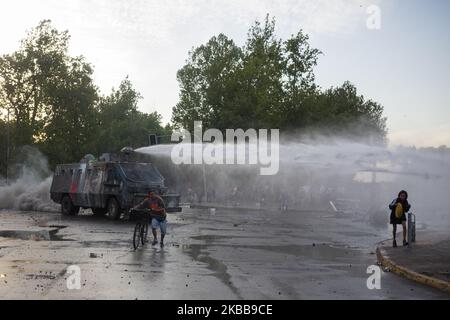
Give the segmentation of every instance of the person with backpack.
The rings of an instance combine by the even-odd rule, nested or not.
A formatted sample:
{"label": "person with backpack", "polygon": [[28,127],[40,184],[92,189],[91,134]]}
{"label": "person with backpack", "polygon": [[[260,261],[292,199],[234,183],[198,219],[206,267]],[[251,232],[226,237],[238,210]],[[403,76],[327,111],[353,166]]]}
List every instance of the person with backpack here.
{"label": "person with backpack", "polygon": [[151,212],[151,227],[154,240],[153,239],[152,246],[157,245],[157,230],[159,227],[161,234],[161,238],[160,245],[162,249],[164,246],[164,238],[166,234],[167,230],[167,216],[165,208],[165,204],[162,198],[153,191],[150,191],[144,201],[137,205],[134,209],[149,209]]}
{"label": "person with backpack", "polygon": [[411,206],[408,201],[408,194],[405,190],[399,191],[398,197],[393,200],[389,205],[389,209],[391,210],[390,218],[390,222],[393,226],[393,248],[397,247],[396,237],[397,229],[397,225],[401,224],[403,228],[403,247],[408,245],[406,238],[407,233],[406,226],[406,213],[410,210]]}

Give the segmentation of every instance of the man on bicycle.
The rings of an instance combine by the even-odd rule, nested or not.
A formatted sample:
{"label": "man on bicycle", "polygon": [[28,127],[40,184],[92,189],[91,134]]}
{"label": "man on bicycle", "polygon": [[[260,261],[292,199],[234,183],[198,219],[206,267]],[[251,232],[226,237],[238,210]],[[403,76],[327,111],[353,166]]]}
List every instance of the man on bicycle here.
{"label": "man on bicycle", "polygon": [[151,224],[152,232],[154,239],[151,246],[155,246],[158,243],[157,238],[157,229],[159,228],[161,233],[161,237],[160,246],[164,248],[164,238],[166,233],[167,227],[167,223],[166,219],[167,215],[165,209],[165,205],[163,199],[153,191],[150,191],[144,201],[135,207],[137,209],[149,209],[151,212]]}

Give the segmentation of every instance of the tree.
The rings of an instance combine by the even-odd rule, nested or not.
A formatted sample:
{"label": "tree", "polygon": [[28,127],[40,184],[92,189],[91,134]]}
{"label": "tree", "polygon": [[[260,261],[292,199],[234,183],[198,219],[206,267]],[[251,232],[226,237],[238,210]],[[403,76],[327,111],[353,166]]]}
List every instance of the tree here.
{"label": "tree", "polygon": [[301,32],[284,42],[275,37],[275,21],[267,16],[263,25],[257,21],[249,30],[246,44],[241,48],[237,47],[234,42],[222,34],[212,38],[205,44],[191,51],[186,64],[178,73],[178,79],[181,88],[180,101],[173,110],[173,121],[176,125],[191,128],[194,120],[202,120],[205,126],[222,129],[231,128],[265,128],[284,127],[288,118],[285,112],[299,106],[299,97],[302,92],[310,92],[314,89],[312,69],[315,65],[320,51],[309,46],[308,37]]}
{"label": "tree", "polygon": [[223,114],[227,112],[226,108],[231,107],[225,103],[230,94],[229,79],[242,62],[242,50],[235,45],[233,41],[228,39],[225,35],[221,34],[216,37],[212,37],[206,44],[199,47],[189,53],[188,63],[181,69],[177,72],[177,78],[180,84],[180,101],[173,110],[173,119],[174,123],[191,129],[195,120],[202,120],[205,126],[218,125],[223,119]]}
{"label": "tree", "polygon": [[354,85],[347,81],[340,87],[328,89],[313,96],[307,103],[308,129],[320,129],[321,134],[335,135],[336,134],[356,140],[360,140],[371,143],[382,144],[386,142],[386,119],[383,115],[383,107],[379,104],[371,100],[366,100],[362,95],[358,95],[357,89]]}
{"label": "tree", "polygon": [[51,160],[51,164],[71,162],[79,160],[86,154],[91,152],[97,133],[96,119],[97,115],[96,104],[99,99],[97,89],[92,80],[93,68],[80,57],[68,59],[68,63],[65,69],[60,71],[60,81],[54,83],[48,92],[46,97],[47,105],[44,118],[45,122],[39,142],[44,152]]}
{"label": "tree", "polygon": [[285,71],[283,87],[285,93],[280,113],[283,116],[281,120],[282,126],[286,129],[290,130],[309,125],[307,106],[318,92],[318,88],[315,83],[315,77],[313,69],[317,64],[318,58],[322,52],[316,48],[312,48],[309,44],[309,37],[300,30],[297,34],[284,42],[284,49],[285,63],[284,67]]}
{"label": "tree", "polygon": [[138,103],[142,96],[136,91],[127,77],[120,85],[118,90],[115,90],[108,96],[101,98],[98,108],[97,122],[99,129],[98,135],[96,139],[96,150],[98,154],[105,152],[116,152],[122,148],[128,146],[135,148],[149,145],[148,136],[151,133],[163,134],[165,130],[161,125],[161,116],[155,112],[148,114],[138,111]]}
{"label": "tree", "polygon": [[68,41],[70,37],[67,32],[60,32],[53,28],[49,20],[44,20],[34,29],[29,32],[26,38],[22,40],[20,49],[14,53],[5,55],[0,58],[0,95],[5,103],[0,107],[10,109],[14,128],[14,145],[19,146],[35,142],[38,135],[43,126],[43,120],[46,103],[46,95],[51,85],[62,79],[57,75],[65,68],[66,62]]}
{"label": "tree", "polygon": [[383,118],[383,107],[377,103],[357,95],[355,87],[347,82],[341,87],[323,91],[315,83],[314,68],[322,51],[310,46],[308,36],[301,31],[284,41],[275,37],[275,21],[267,16],[263,24],[257,21],[249,30],[246,44],[241,48],[223,34],[211,38],[206,44],[192,50],[185,65],[178,73],[178,80],[180,84],[180,100],[173,110],[172,118],[174,125],[192,130],[193,121],[202,121],[205,128],[217,128],[223,130],[227,128],[277,128],[289,131],[308,128],[325,128],[327,132],[344,132],[358,136],[364,135],[376,137],[376,141],[383,141],[386,134],[385,118]]}
{"label": "tree", "polygon": [[[61,32],[54,28],[49,20],[43,20],[36,28],[32,29],[22,41],[18,51],[0,57],[0,148],[6,151],[4,132],[3,128],[11,129],[12,145],[12,154],[21,147],[27,145],[34,145],[44,152],[52,166],[58,163],[79,161],[86,153],[118,152],[124,146],[140,147],[148,144],[148,133],[164,134],[170,127],[162,128],[160,115],[155,112],[150,114],[140,112],[137,107],[140,96],[128,79],[122,82],[118,90],[105,97],[100,97],[93,80],[93,67],[81,56],[73,57],[68,54],[68,48],[70,37],[67,31]],[[5,158],[0,160],[1,174],[4,170]],[[9,123],[5,123],[7,110],[11,115]]]}
{"label": "tree", "polygon": [[51,21],[43,20],[36,28],[32,29],[22,41],[19,50],[11,54],[5,55],[0,58],[0,94],[3,112],[8,109],[11,111],[12,137],[12,151],[22,146],[35,144],[40,146],[50,158],[52,164],[79,159],[85,151],[94,133],[93,117],[95,110],[94,106],[98,98],[97,90],[92,81],[92,67],[84,61],[84,57],[72,57],[68,55],[68,46],[70,37],[67,31],[61,32],[51,26]]}
{"label": "tree", "polygon": [[275,38],[275,20],[270,20],[267,16],[263,27],[258,21],[249,29],[247,41],[243,49],[244,53],[242,68],[238,70],[236,79],[239,89],[232,105],[235,114],[239,114],[239,118],[234,121],[237,126],[244,128],[268,128],[279,127],[280,123],[280,111],[283,98],[283,67],[285,63],[283,55],[283,50],[281,40]]}

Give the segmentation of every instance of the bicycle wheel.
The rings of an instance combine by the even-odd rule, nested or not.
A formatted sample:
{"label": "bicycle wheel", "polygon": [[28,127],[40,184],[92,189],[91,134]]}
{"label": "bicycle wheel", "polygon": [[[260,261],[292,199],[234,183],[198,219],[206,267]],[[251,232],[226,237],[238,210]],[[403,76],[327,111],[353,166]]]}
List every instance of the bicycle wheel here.
{"label": "bicycle wheel", "polygon": [[137,250],[141,241],[141,223],[139,222],[137,223],[136,223],[133,236],[133,246],[135,250]]}
{"label": "bicycle wheel", "polygon": [[146,245],[145,244],[148,240],[147,241],[148,237],[148,223],[144,222],[142,225],[142,230],[141,241],[142,245]]}

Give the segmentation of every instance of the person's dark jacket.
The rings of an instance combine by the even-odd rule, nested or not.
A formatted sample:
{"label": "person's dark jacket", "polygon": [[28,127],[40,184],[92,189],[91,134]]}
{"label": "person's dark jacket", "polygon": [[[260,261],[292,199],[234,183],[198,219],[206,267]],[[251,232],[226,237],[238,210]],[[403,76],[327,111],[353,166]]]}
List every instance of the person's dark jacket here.
{"label": "person's dark jacket", "polygon": [[[399,220],[401,221],[406,220],[406,216],[405,214],[410,210],[411,206],[406,199],[404,201],[399,198],[395,198],[389,205],[389,209],[391,209],[391,213],[390,217],[391,223],[392,223]],[[403,214],[401,218],[397,218],[395,214],[396,209],[396,205],[399,203],[401,203],[403,208]]]}

